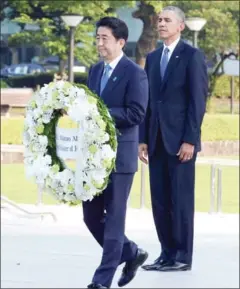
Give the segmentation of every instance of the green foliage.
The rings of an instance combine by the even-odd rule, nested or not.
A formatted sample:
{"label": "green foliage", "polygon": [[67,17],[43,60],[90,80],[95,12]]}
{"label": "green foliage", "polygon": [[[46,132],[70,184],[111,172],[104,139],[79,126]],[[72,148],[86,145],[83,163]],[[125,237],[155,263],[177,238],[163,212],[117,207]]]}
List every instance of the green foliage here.
{"label": "green foliage", "polygon": [[[141,2],[146,4],[149,5],[153,6],[156,13],[159,13],[163,7],[163,5],[164,1],[159,1],[149,0],[145,0],[140,2],[141,4]],[[170,2],[172,1],[167,1]]]}
{"label": "green foliage", "polygon": [[[212,95],[220,98],[227,98],[231,96],[231,76],[225,75],[223,75],[217,78],[215,88]],[[235,99],[239,99],[239,79],[238,77],[234,77],[234,97]]]}
{"label": "green foliage", "polygon": [[[198,38],[199,42],[199,46],[205,53],[209,59],[213,59],[216,54],[228,50],[238,50],[239,42],[239,1],[176,1],[154,1],[145,0],[138,2],[152,5],[157,13],[163,8],[170,5],[178,7],[182,9],[187,17],[202,17],[206,19],[207,23],[200,32]],[[183,33],[183,38],[192,40],[193,36],[193,32],[186,27]],[[154,23],[150,24],[154,26]]]}
{"label": "green foliage", "polygon": [[51,55],[58,55],[62,61],[67,58],[69,48],[68,33],[69,28],[65,26],[65,25],[61,19],[61,15],[69,13],[79,14],[84,16],[84,18],[80,25],[76,28],[75,35],[75,43],[81,46],[75,45],[75,54],[78,60],[84,65],[88,66],[97,60],[97,54],[94,45],[94,40],[93,36],[95,32],[95,24],[98,19],[107,15],[114,15],[116,8],[127,5],[132,6],[136,1],[124,1],[124,5],[122,1],[64,1],[24,0],[9,0],[10,7],[17,13],[13,14],[20,16],[13,19],[24,28],[26,24],[36,24],[40,27],[38,31],[29,31],[23,30],[13,35],[9,39],[9,44],[13,46],[19,43],[34,43],[42,46],[48,50]]}
{"label": "green foliage", "polygon": [[[42,87],[45,84],[47,84],[53,81],[54,75],[55,72],[50,72],[46,73],[36,74],[30,75],[15,77],[13,77],[6,79],[7,84],[13,88],[17,88],[26,87],[35,89],[38,86]],[[74,73],[75,82],[77,83],[86,84],[87,82],[87,73]]]}
{"label": "green foliage", "polygon": [[8,84],[3,80],[1,78],[0,87],[1,88],[8,88]]}
{"label": "green foliage", "polygon": [[50,123],[44,124],[44,128],[43,135],[46,135],[48,139],[48,141],[47,154],[51,156],[52,160],[52,165],[56,165],[59,167],[60,171],[63,171],[65,169],[65,165],[57,155],[56,142],[56,127],[60,117],[61,117],[61,114],[59,110],[55,110],[53,114],[53,117]]}
{"label": "green foliage", "polygon": [[[182,9],[185,13],[186,17],[202,17],[206,19],[207,23],[200,32],[198,37],[199,41],[199,47],[204,50],[207,55],[209,59],[214,57],[216,53],[219,53],[231,49],[238,50],[239,38],[238,26],[239,20],[239,5],[238,1],[171,1],[173,5],[177,6]],[[183,37],[191,40],[193,35],[191,30],[190,32],[187,27],[183,33]]]}

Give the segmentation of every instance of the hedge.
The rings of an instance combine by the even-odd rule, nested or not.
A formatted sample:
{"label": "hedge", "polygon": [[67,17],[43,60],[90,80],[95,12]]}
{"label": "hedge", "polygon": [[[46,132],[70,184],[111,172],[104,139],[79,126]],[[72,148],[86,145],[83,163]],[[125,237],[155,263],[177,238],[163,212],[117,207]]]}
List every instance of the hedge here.
{"label": "hedge", "polygon": [[[49,82],[53,81],[54,76],[54,72],[49,72],[47,73],[38,74],[23,76],[13,77],[4,79],[4,80],[10,87],[15,88],[19,88],[24,87],[31,88],[35,89],[39,84],[40,87],[44,85],[44,84],[48,84]],[[86,84],[87,80],[87,73],[75,73],[74,76],[74,82],[84,84]]]}
{"label": "hedge", "polygon": [[[208,141],[231,140],[239,140],[239,115],[215,114],[217,115],[206,114],[204,118],[202,129],[202,141]],[[1,144],[22,144],[22,139],[24,120],[23,116],[16,118],[3,118],[1,121]],[[74,127],[74,123],[68,117],[60,118],[59,126],[68,128],[69,127]]]}
{"label": "hedge", "polygon": [[[8,78],[4,79],[4,82],[6,82],[8,86],[15,88],[26,87],[27,87],[35,89],[38,85],[43,86],[43,85],[52,81],[54,76],[54,72],[47,72],[49,73],[37,74],[33,75],[23,76]],[[216,82],[216,86],[213,92],[212,96],[220,98],[227,98],[231,96],[231,77],[226,75],[219,76]],[[74,82],[79,83],[86,84],[87,80],[87,73],[74,73],[75,77]],[[234,97],[235,99],[239,99],[239,79],[238,77],[234,77],[234,84],[235,90]],[[2,84],[2,79],[1,82],[1,87],[4,88]]]}
{"label": "hedge", "polygon": [[7,81],[5,81],[1,79],[0,82],[0,87],[3,88],[8,88],[8,86],[6,82]]}
{"label": "hedge", "polygon": [[[212,96],[220,98],[227,98],[231,96],[231,76],[225,75],[221,75],[223,76],[218,77],[216,81],[216,85],[214,90]],[[234,97],[235,99],[239,99],[239,77],[234,76]]]}

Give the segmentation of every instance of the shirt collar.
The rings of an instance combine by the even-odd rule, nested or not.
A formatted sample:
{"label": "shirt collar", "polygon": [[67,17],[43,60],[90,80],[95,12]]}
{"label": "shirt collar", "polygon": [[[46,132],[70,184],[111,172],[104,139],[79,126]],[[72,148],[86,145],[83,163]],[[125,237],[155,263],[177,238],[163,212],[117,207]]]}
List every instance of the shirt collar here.
{"label": "shirt collar", "polygon": [[[114,70],[117,65],[123,56],[124,55],[122,51],[121,54],[117,57],[111,62],[109,64],[112,70]],[[105,67],[107,65],[106,61],[105,63]]]}
{"label": "shirt collar", "polygon": [[180,38],[181,37],[177,38],[174,42],[169,45],[170,46],[165,45],[165,42],[164,45],[164,49],[167,47],[168,48],[170,53],[172,53],[177,45],[180,39]]}

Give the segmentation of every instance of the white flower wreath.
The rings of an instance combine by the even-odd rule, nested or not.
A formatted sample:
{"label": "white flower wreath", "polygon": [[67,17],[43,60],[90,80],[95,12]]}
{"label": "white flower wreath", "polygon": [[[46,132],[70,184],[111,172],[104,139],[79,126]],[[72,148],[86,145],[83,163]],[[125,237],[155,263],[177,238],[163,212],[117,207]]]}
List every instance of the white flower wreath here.
{"label": "white flower wreath", "polygon": [[[116,157],[117,143],[115,126],[107,108],[100,98],[93,93],[84,85],[71,84],[70,82],[60,81],[50,83],[39,90],[32,98],[27,106],[24,127],[23,141],[25,148],[24,160],[27,177],[34,177],[37,184],[53,195],[61,202],[72,204],[77,204],[82,201],[91,200],[97,195],[102,192],[108,183],[109,176],[114,167]],[[80,166],[77,164],[80,171],[80,179],[76,181],[76,173],[71,169],[66,167],[64,161],[57,156],[56,147],[55,131],[58,121],[61,116],[61,110],[65,110],[71,119],[76,122],[80,126],[79,131],[81,131],[81,139],[78,139],[78,154],[82,156]]]}

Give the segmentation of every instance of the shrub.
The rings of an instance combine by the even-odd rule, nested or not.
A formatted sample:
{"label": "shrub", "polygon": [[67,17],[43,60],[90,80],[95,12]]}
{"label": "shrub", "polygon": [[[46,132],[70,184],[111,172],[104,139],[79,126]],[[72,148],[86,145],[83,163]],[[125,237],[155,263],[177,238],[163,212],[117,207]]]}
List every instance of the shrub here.
{"label": "shrub", "polygon": [[[231,96],[231,76],[225,75],[221,75],[223,76],[218,77],[216,81],[216,85],[212,95],[214,97],[223,98],[227,98]],[[239,78],[235,76],[234,79],[234,97],[235,99],[239,99]]]}
{"label": "shrub", "polygon": [[[36,89],[37,86],[44,86],[42,85],[47,84],[52,81],[53,81],[54,75],[55,72],[49,72],[45,73],[22,76],[7,78],[6,81],[8,85],[14,88],[19,88],[24,87]],[[74,82],[84,84],[86,84],[87,80],[87,73],[76,73],[74,74],[75,78]]]}
{"label": "shrub", "polygon": [[2,88],[8,88],[8,86],[6,82],[5,81],[1,79],[0,86]]}

